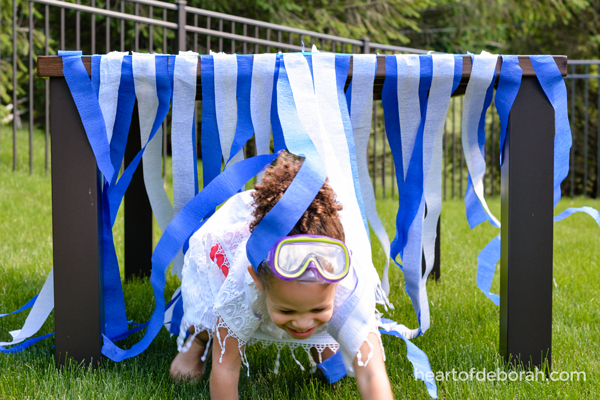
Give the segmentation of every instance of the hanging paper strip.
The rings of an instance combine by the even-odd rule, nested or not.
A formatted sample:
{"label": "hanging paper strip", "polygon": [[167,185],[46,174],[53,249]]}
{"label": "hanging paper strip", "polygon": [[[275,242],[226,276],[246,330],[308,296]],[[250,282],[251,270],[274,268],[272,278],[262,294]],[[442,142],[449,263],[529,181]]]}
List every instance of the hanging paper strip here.
{"label": "hanging paper strip", "polygon": [[[247,244],[247,257],[255,269],[266,256],[270,248],[282,237],[289,233],[311,203],[325,181],[325,169],[321,158],[311,139],[307,133],[299,115],[300,107],[297,103],[305,100],[296,98],[293,92],[291,82],[288,78],[287,69],[294,70],[293,76],[294,82],[303,85],[309,84],[312,92],[312,81],[310,72],[305,57],[299,54],[287,54],[279,57],[280,61],[277,83],[277,108],[279,120],[288,150],[292,153],[305,158],[303,164],[292,182],[279,201],[260,222],[251,234]],[[311,92],[306,92],[309,97]]]}
{"label": "hanging paper strip", "polygon": [[[462,143],[466,162],[469,172],[469,183],[465,203],[469,223],[471,228],[488,219],[493,226],[500,227],[500,223],[490,211],[484,197],[484,189],[483,180],[486,168],[485,155],[485,115],[493,96],[493,88],[496,76],[497,55],[482,52],[482,54],[472,56],[473,66],[465,94],[463,105],[462,130]],[[479,203],[485,211],[485,219],[481,218],[482,214],[474,212],[479,209]]]}
{"label": "hanging paper strip", "polygon": [[373,88],[377,66],[376,55],[353,55],[352,81],[346,94],[350,113],[355,149],[357,171],[364,210],[368,221],[382,246],[385,256],[385,262],[381,282],[385,294],[389,296],[389,265],[390,241],[386,231],[377,213],[375,199],[375,195],[368,169],[368,156],[367,151],[369,138],[371,133],[371,125],[373,105]]}
{"label": "hanging paper strip", "polygon": [[250,93],[251,99],[250,103],[251,121],[255,131],[255,136],[257,155],[267,154],[270,153],[271,132],[271,104],[274,91],[274,78],[276,62],[276,54],[260,54],[253,57],[252,79]]}
{"label": "hanging paper strip", "polygon": [[159,102],[157,84],[156,63],[160,62],[155,55],[133,53],[133,71],[138,108],[141,144],[147,146],[142,159],[143,165],[144,182],[146,190],[153,213],[162,232],[166,229],[173,217],[173,207],[166,193],[162,177],[162,150],[163,134],[161,124],[152,140],[148,141],[158,112]]}
{"label": "hanging paper strip", "polygon": [[219,137],[224,162],[229,162],[226,167],[234,164],[244,158],[243,154],[240,150],[235,154],[231,154],[232,145],[235,137],[237,122],[238,110],[236,97],[237,93],[237,83],[238,67],[236,55],[218,54],[214,54],[214,81],[216,120],[218,125]]}

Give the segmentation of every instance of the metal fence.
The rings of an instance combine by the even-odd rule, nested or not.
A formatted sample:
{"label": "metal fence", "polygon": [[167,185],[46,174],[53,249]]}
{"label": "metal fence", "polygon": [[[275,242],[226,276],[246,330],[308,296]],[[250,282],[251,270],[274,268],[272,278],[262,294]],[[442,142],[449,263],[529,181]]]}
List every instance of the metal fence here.
{"label": "metal fence", "polygon": [[[388,54],[407,53],[424,54],[427,50],[373,43],[368,38],[352,39],[278,25],[191,7],[184,1],[169,3],[152,0],[89,0],[88,4],[54,0],[13,0],[12,49],[0,48],[0,65],[12,81],[10,105],[3,99],[0,110],[4,109],[0,139],[0,163],[11,163],[14,170],[21,169],[28,164],[29,172],[34,172],[34,157],[43,158],[43,164],[36,159],[35,169],[42,164],[46,174],[50,166],[49,145],[49,89],[47,80],[34,79],[36,72],[35,60],[38,54],[54,55],[59,50],[82,50],[84,54],[106,53],[113,50],[169,53],[190,50],[205,54],[211,51],[250,54],[284,51],[300,51],[315,44],[320,50],[343,53]],[[571,124],[574,138],[570,175],[562,186],[566,194],[600,196],[600,189],[596,179],[600,174],[600,148],[597,140],[600,129],[598,122],[599,75],[598,68],[600,61],[569,60],[570,74],[567,79]],[[443,198],[461,197],[465,194],[468,177],[461,144],[462,96],[452,99],[445,129],[444,141]],[[369,165],[377,197],[397,196],[393,159],[385,135],[381,102],[374,103],[373,128],[369,146]],[[500,127],[493,102],[486,119],[486,157],[488,168],[485,185],[487,195],[498,195],[500,190],[499,150],[497,144]],[[164,122],[165,131],[163,149],[165,162],[169,152],[168,123]],[[44,151],[33,151],[43,143]],[[2,26],[4,32],[11,27]]]}

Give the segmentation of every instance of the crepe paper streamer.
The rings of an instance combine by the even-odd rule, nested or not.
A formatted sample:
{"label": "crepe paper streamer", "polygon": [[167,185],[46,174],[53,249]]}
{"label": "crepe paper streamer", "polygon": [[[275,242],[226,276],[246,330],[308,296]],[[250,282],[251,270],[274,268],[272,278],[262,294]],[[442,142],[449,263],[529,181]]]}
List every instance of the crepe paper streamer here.
{"label": "crepe paper streamer", "polygon": [[163,234],[153,253],[152,260],[153,267],[150,280],[154,290],[155,302],[155,307],[144,337],[129,350],[120,349],[105,334],[102,354],[117,362],[138,355],[146,349],[163,325],[165,308],[164,295],[164,290],[166,282],[165,276],[167,267],[200,221],[219,205],[239,190],[247,181],[275,159],[276,155],[263,155],[241,161],[218,176],[202,191],[191,200],[175,217]]}
{"label": "crepe paper streamer", "polygon": [[[180,307],[176,304],[181,303],[181,286],[179,286],[173,294],[171,300],[167,305],[165,311],[163,325],[168,330],[171,335],[178,334],[180,327],[181,319],[183,315],[183,310],[181,305],[181,314],[175,309]],[[177,332],[173,331],[177,328]]]}
{"label": "crepe paper streamer", "polygon": [[0,314],[0,318],[10,315],[16,314],[21,312],[32,307],[36,301],[39,295],[40,294],[36,294],[33,298],[20,308],[12,312],[4,314]]}
{"label": "crepe paper streamer", "polygon": [[[465,197],[465,204],[476,204],[475,196],[487,214],[487,218],[493,226],[500,227],[500,222],[491,212],[485,200],[483,181],[486,167],[484,147],[485,141],[485,115],[493,96],[493,89],[496,73],[497,56],[482,51],[482,55],[472,55],[473,66],[465,94],[463,106],[462,131],[462,142],[466,161],[471,179],[473,191],[468,191]],[[467,212],[467,218],[471,227],[476,225],[472,215]],[[467,207],[467,210],[472,210],[472,207]]]}
{"label": "crepe paper streamer", "polygon": [[389,335],[399,337],[405,341],[407,348],[407,357],[413,366],[415,379],[422,379],[425,383],[430,397],[437,399],[437,386],[434,377],[427,355],[408,339],[406,335],[406,331],[404,326],[400,325],[389,319],[381,318],[380,332]]}
{"label": "crepe paper streamer", "polygon": [[280,56],[280,64],[277,85],[277,98],[279,118],[288,149],[292,153],[306,158],[296,176],[281,198],[266,216],[261,220],[248,239],[247,248],[247,256],[252,265],[256,269],[266,256],[271,247],[282,237],[289,233],[311,203],[325,182],[325,170],[323,162],[312,141],[305,131],[299,117],[296,107],[296,93],[292,94],[292,88],[285,68],[289,68],[294,71],[293,78],[306,82],[312,82],[306,63],[306,59],[301,54],[287,54]]}
{"label": "crepe paper streamer", "polygon": [[272,92],[271,111],[271,118],[272,134],[275,153],[276,153],[287,148],[284,137],[278,109],[277,92],[276,87],[279,77],[279,69],[282,62],[282,57],[277,56],[276,61],[273,79],[273,84],[275,88]]}
{"label": "crepe paper streamer", "polygon": [[234,156],[241,152],[243,156],[243,148],[247,141],[252,137],[254,130],[252,123],[251,111],[250,107],[252,79],[253,59],[253,55],[237,55],[237,91],[236,95],[237,103],[237,124],[234,139],[231,148],[230,155],[225,163],[227,168]]}
{"label": "crepe paper streamer", "polygon": [[591,207],[584,206],[579,208],[569,208],[565,210],[558,215],[554,217],[554,222],[560,221],[570,216],[575,213],[580,212],[586,213],[593,218],[600,227],[600,212],[597,210]]}
{"label": "crepe paper streamer", "polygon": [[317,364],[317,368],[322,372],[325,379],[326,379],[327,383],[332,384],[339,381],[344,378],[347,374],[347,372],[343,362],[342,356],[340,350],[333,355],[321,363]]}
{"label": "crepe paper streamer", "polygon": [[218,127],[220,143],[224,162],[231,160],[227,165],[232,165],[244,158],[242,152],[231,155],[231,150],[236,131],[238,111],[237,100],[237,81],[238,71],[237,56],[219,53],[213,55],[214,63],[214,81],[215,101],[216,119]]}
{"label": "crepe paper streamer", "polygon": [[133,73],[138,104],[138,111],[140,126],[140,135],[141,143],[147,145],[142,159],[143,167],[144,183],[151,207],[160,229],[163,233],[173,217],[173,207],[165,191],[161,170],[162,146],[163,138],[162,125],[159,126],[153,140],[148,141],[158,111],[159,103],[156,80],[156,55],[133,53]]}
{"label": "crepe paper streamer", "polygon": [[554,151],[554,208],[561,199],[561,191],[560,186],[563,180],[567,177],[569,170],[569,162],[570,150],[572,143],[572,139],[568,116],[566,87],[562,76],[552,56],[548,55],[541,55],[537,56],[530,56],[531,62],[539,82],[543,90],[555,111],[555,128]]}
{"label": "crepe paper streamer", "polygon": [[500,296],[497,294],[491,293],[491,287],[497,263],[500,259],[501,251],[501,240],[500,235],[498,235],[488,243],[478,255],[477,284],[478,288],[498,307],[500,304]]}
{"label": "crepe paper streamer", "polygon": [[254,128],[257,155],[270,154],[271,130],[271,120],[272,98],[274,94],[274,77],[276,62],[276,54],[259,54],[254,55],[253,62],[250,95],[250,106],[251,122]]}
{"label": "crepe paper streamer", "polygon": [[124,56],[128,54],[127,52],[112,52],[105,55],[101,56],[101,62],[99,70],[99,76],[98,97],[105,123],[109,144],[111,141],[116,118],[119,93],[119,89],[121,81],[121,69]]}
{"label": "crepe paper streamer", "polygon": [[[91,78],[93,91],[97,97],[95,98],[100,98],[99,91],[100,93],[100,68],[102,56],[100,55],[92,55],[91,58]],[[107,136],[108,138],[108,133]]]}
{"label": "crepe paper streamer", "polygon": [[[11,342],[0,342],[0,346],[10,346],[19,344],[37,333],[47,319],[54,306],[54,291],[53,270],[51,270],[37,298],[30,311],[22,328],[21,329],[9,332],[13,338]],[[20,349],[22,349],[29,346],[26,346]]]}
{"label": "crepe paper streamer", "polygon": [[214,67],[214,61],[213,56],[202,56],[201,59],[202,104],[203,119],[201,129],[201,143],[203,166],[203,184],[205,188],[221,171],[221,166],[222,150],[219,138],[219,128],[216,117]]}
{"label": "crepe paper streamer", "polygon": [[106,129],[101,109],[94,91],[89,77],[81,59],[81,52],[75,55],[67,53],[59,52],[62,57],[63,63],[63,74],[71,92],[72,96],[82,120],[88,139],[97,162],[98,167],[105,177],[108,182],[111,182],[115,171],[112,165],[110,155],[110,148],[106,133]]}
{"label": "crepe paper streamer", "polygon": [[[407,77],[407,79],[397,79],[398,112],[400,121],[400,131],[402,147],[402,164],[405,180],[408,170],[409,164],[414,147],[417,133],[421,119],[421,105],[422,101],[419,96],[420,76],[420,59],[418,55],[396,55],[397,69],[398,77]],[[419,98],[419,102],[414,101]]]}
{"label": "crepe paper streamer", "polygon": [[509,114],[521,84],[522,78],[522,70],[519,65],[518,55],[502,55],[502,65],[495,96],[495,100],[496,108],[500,123],[500,165],[502,165],[504,160],[504,149],[507,133]]}
{"label": "crepe paper streamer", "polygon": [[[352,173],[352,185],[354,189],[355,198],[358,204],[367,237],[367,241],[370,245],[370,236],[368,223],[362,197],[359,179],[356,153],[354,137],[350,115],[350,106],[347,101],[347,98],[344,92],[349,70],[350,59],[351,55],[335,55],[335,74],[337,90],[338,105],[341,115],[342,124],[345,135],[345,143],[338,139],[341,144],[338,150],[343,161],[342,166],[343,170],[349,166]],[[336,149],[336,140],[330,136],[328,136],[333,143],[334,149]],[[329,117],[324,120],[329,121]]]}
{"label": "crepe paper streamer", "polygon": [[21,352],[22,351],[34,344],[38,342],[54,335],[55,334],[54,332],[42,336],[31,339],[28,340],[14,347],[10,348],[5,348],[2,346],[0,346],[0,353],[4,353],[8,354]]}
{"label": "crepe paper streamer", "polygon": [[[170,100],[172,91],[170,81],[170,76],[173,71],[169,71],[167,56],[161,55],[155,58],[156,83],[159,102],[157,113],[152,126],[152,130],[149,137],[151,142],[165,118],[169,110]],[[110,191],[109,195],[111,214],[111,224],[114,225],[118,209],[135,171],[141,160],[148,143],[145,143],[141,150],[137,154],[124,171],[119,180]]]}
{"label": "crepe paper streamer", "polygon": [[[427,299],[426,285],[428,277],[434,265],[435,259],[435,246],[437,234],[437,227],[442,207],[442,184],[443,134],[451,96],[453,92],[457,73],[455,66],[455,57],[451,55],[442,55],[432,54],[433,72],[427,107],[427,113],[423,130],[423,151],[424,197],[427,209],[423,222],[422,240],[425,263],[425,271],[420,280],[421,326],[422,331],[426,331],[429,326],[429,303]],[[462,64],[460,70],[462,74]]]}
{"label": "crepe paper streamer", "polygon": [[[134,325],[134,328],[130,329],[127,331],[117,336],[111,337],[110,340],[114,342],[122,340],[128,337],[132,334],[142,330],[148,326],[150,322],[142,323],[136,323],[129,321],[127,322],[131,325]],[[173,296],[170,302],[166,306],[166,310],[172,310],[177,302],[181,300],[181,295],[177,290]],[[171,319],[169,319],[169,326],[171,323]]]}
{"label": "crepe paper streamer", "polygon": [[[194,53],[175,56],[173,79],[172,112],[171,134],[173,175],[173,212],[175,216],[196,194],[196,168],[197,164],[194,151],[195,143],[193,132],[195,124],[195,107],[197,72],[198,55]],[[171,273],[179,275],[183,266],[183,253],[179,252],[174,260]]]}
{"label": "crepe paper streamer", "polygon": [[352,80],[349,88],[346,93],[353,132],[358,176],[362,201],[367,219],[380,243],[386,256],[381,282],[385,294],[389,296],[389,265],[390,241],[386,231],[377,213],[376,207],[375,196],[368,168],[367,150],[371,129],[373,102],[373,88],[377,65],[376,55],[353,55],[353,65]]}
{"label": "crepe paper streamer", "polygon": [[[329,184],[344,207],[339,213],[345,232],[345,241],[349,248],[360,248],[365,250],[354,254],[354,258],[362,268],[359,272],[370,271],[377,275],[371,259],[370,244],[358,204],[352,175],[347,172],[351,170],[350,152],[339,101],[345,102],[345,95],[336,85],[338,72],[344,75],[344,82],[348,72],[349,62],[336,68],[337,56],[330,54],[298,54],[289,56],[285,54],[284,59],[300,123],[314,145],[324,166],[324,173],[327,177]],[[284,132],[288,146],[288,135],[284,127]]]}

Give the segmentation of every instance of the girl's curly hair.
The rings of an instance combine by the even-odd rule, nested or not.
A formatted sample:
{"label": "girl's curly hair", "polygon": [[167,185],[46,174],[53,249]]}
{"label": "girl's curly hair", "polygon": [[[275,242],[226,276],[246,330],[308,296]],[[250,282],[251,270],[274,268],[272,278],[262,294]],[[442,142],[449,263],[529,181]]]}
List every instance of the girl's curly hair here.
{"label": "girl's curly hair", "polygon": [[[277,158],[273,166],[266,170],[260,183],[256,185],[252,194],[254,210],[252,214],[254,218],[249,227],[252,232],[267,213],[275,206],[289,186],[302,165],[303,160],[284,150]],[[345,242],[345,234],[338,213],[344,207],[337,202],[335,192],[326,181],[313,201],[292,230],[289,232],[288,236],[302,234],[319,235],[331,237]],[[270,289],[270,282],[275,276],[270,267],[264,262],[257,267],[258,277],[264,289]]]}
{"label": "girl's curly hair", "polygon": [[[302,165],[304,161],[284,150],[277,158],[274,165],[267,169],[260,183],[255,185],[252,195],[254,208],[252,215],[254,219],[250,225],[251,233],[267,213],[275,206],[289,186]],[[324,184],[313,201],[292,230],[289,232],[288,236],[300,234],[322,235],[345,241],[344,231],[338,213],[344,207],[337,202],[335,193],[326,180]]]}

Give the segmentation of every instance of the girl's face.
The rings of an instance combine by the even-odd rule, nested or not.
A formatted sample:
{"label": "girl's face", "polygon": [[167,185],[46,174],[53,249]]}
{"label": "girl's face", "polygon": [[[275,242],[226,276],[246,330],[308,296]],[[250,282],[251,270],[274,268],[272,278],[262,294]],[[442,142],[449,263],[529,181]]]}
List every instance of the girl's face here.
{"label": "girl's face", "polygon": [[[317,329],[326,323],[332,318],[336,288],[337,284],[306,283],[295,281],[285,281],[274,277],[270,282],[270,287],[265,292],[267,307],[269,314],[276,326],[284,330],[295,339],[306,339],[313,335]],[[255,279],[258,289],[263,290],[259,282]],[[254,270],[250,271],[254,278]]]}

